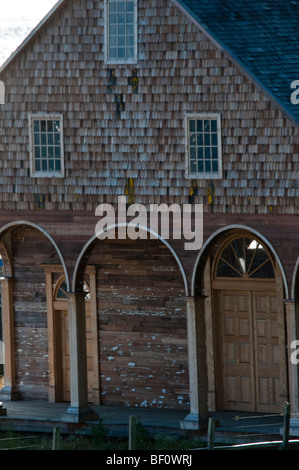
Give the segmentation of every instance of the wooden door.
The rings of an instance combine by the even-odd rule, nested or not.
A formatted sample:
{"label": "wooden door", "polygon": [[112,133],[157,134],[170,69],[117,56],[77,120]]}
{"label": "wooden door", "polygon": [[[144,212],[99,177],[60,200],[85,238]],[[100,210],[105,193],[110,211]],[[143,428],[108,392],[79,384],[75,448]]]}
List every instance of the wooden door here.
{"label": "wooden door", "polygon": [[275,292],[252,292],[253,301],[254,333],[256,388],[257,411],[264,412],[273,412],[276,408],[280,410],[285,397],[284,382],[284,373],[285,353],[283,331],[284,333],[283,317],[279,316],[278,301],[277,296]]}
{"label": "wooden door", "polygon": [[229,410],[268,412],[277,412],[281,410],[285,397],[283,370],[285,360],[284,356],[283,327],[279,313],[276,292],[221,290],[219,294],[220,300],[221,322],[220,333],[221,348],[223,399],[223,408]]}
{"label": "wooden door", "polygon": [[250,292],[221,291],[220,295],[221,309],[222,314],[221,343],[223,386],[223,401],[224,409],[228,410],[253,411],[256,405],[255,398],[254,365],[254,358],[252,345],[253,339],[252,309]]}

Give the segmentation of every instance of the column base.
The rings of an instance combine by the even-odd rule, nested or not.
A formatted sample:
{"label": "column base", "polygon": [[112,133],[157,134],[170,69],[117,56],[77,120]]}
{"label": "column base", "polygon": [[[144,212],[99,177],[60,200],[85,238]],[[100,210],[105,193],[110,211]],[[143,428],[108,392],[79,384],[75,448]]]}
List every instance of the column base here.
{"label": "column base", "polygon": [[[292,418],[290,419],[289,428],[289,435],[292,436],[299,436],[299,417],[295,417],[297,418]],[[283,430],[281,427],[281,432],[282,434]]]}
{"label": "column base", "polygon": [[80,423],[90,421],[94,421],[99,419],[99,415],[91,408],[89,406],[84,408],[82,407],[70,406],[67,410],[62,416],[61,414],[61,421],[63,422],[76,423]]}
{"label": "column base", "polygon": [[200,430],[206,430],[208,426],[209,415],[204,415],[197,413],[189,413],[184,419],[184,420],[180,422],[180,428],[186,430],[191,430],[195,431]]}
{"label": "column base", "polygon": [[21,400],[21,396],[20,392],[14,390],[9,386],[4,386],[0,391],[0,401],[10,402],[11,401],[19,401]]}

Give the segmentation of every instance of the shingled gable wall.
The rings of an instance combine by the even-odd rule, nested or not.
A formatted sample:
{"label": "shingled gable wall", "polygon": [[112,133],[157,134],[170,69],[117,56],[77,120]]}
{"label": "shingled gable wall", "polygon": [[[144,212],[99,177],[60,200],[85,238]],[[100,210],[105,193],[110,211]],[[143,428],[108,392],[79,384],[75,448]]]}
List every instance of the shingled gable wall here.
{"label": "shingled gable wall", "polygon": [[[266,97],[196,27],[184,14],[169,1],[164,6],[159,2],[138,1],[139,62],[135,65],[113,66],[104,64],[103,35],[103,1],[67,1],[65,8],[38,34],[27,48],[18,55],[1,76],[6,86],[7,104],[1,107],[1,200],[2,209],[36,210],[38,195],[45,195],[45,210],[65,210],[94,211],[95,206],[102,201],[115,202],[116,196],[123,194],[128,176],[133,178],[137,202],[187,202],[191,181],[185,178],[185,138],[184,119],[185,113],[200,112],[220,112],[222,121],[223,165],[223,179],[214,181],[214,210],[223,213],[269,213],[292,214],[298,211],[293,199],[297,194],[296,162],[298,154],[298,131]],[[57,112],[63,114],[66,175],[63,180],[34,179],[29,177],[29,155],[28,116],[30,112]],[[198,201],[207,202],[208,180],[197,181]],[[125,108],[119,120],[115,119],[115,96],[123,94]],[[134,93],[128,82],[134,68],[138,78],[138,90]],[[115,70],[116,83],[109,87],[111,69]]]}
{"label": "shingled gable wall", "polygon": [[[127,193],[129,177],[133,186],[134,201],[142,203],[188,203],[192,180],[185,177],[185,113],[216,112],[221,113],[222,130],[223,178],[217,181],[197,180],[195,202],[204,204],[204,240],[224,226],[241,225],[252,228],[267,238],[282,260],[290,291],[298,252],[299,238],[297,227],[298,170],[297,166],[299,145],[298,130],[251,80],[247,77],[169,0],[162,5],[158,0],[138,0],[138,64],[117,66],[104,64],[103,1],[75,0],[66,4],[15,58],[0,75],[6,87],[6,104],[0,107],[0,221],[3,225],[18,220],[28,220],[38,224],[50,233],[59,245],[71,274],[83,246],[94,234],[95,222],[94,211],[98,204],[104,202],[115,204],[118,196]],[[29,176],[29,149],[28,112],[63,113],[64,124],[65,179],[36,179]],[[198,253],[184,251],[182,243],[173,243],[186,271],[190,293],[192,274]],[[184,376],[176,391],[170,393],[164,406],[178,406],[178,396],[188,386],[184,368]],[[106,383],[107,401],[134,404],[134,398],[120,397]],[[184,338],[182,364],[186,365],[187,358],[186,347],[187,337],[183,311],[177,338]],[[116,120],[116,96],[122,94],[125,108]],[[183,282],[179,272],[176,279],[180,298],[183,294]],[[138,88],[134,91],[129,81],[134,73],[138,78]],[[145,361],[147,357],[144,344],[139,350]],[[36,393],[25,389],[24,395],[31,398]],[[38,390],[42,373],[35,378]],[[111,69],[115,70],[115,80],[111,81]],[[135,328],[128,318],[127,329]],[[105,339],[102,344],[111,358]],[[126,283],[128,277],[125,273],[120,282]],[[137,405],[145,401],[138,397]],[[163,375],[170,363],[171,353]],[[144,389],[141,379],[139,391]],[[110,377],[106,370],[102,376]]]}

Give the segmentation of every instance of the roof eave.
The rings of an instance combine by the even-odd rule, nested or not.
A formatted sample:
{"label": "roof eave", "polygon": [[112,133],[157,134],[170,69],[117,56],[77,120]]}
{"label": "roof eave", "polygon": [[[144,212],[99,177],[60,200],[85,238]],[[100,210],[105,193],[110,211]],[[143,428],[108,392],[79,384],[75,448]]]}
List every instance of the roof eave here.
{"label": "roof eave", "polygon": [[64,3],[65,3],[69,0],[59,0],[48,13],[38,24],[25,39],[20,45],[9,57],[0,67],[0,76],[14,60],[35,38],[37,34],[41,32],[41,31],[48,23],[48,22],[52,20],[53,16],[57,13]]}
{"label": "roof eave", "polygon": [[299,123],[296,119],[275,96],[244,64],[235,54],[230,48],[225,45],[215,34],[211,32],[207,25],[188,7],[180,0],[171,0],[178,8],[186,14],[193,23],[197,26],[199,30],[213,42],[221,51],[227,55],[232,62],[249,80],[253,81],[268,98],[296,127],[299,127]]}

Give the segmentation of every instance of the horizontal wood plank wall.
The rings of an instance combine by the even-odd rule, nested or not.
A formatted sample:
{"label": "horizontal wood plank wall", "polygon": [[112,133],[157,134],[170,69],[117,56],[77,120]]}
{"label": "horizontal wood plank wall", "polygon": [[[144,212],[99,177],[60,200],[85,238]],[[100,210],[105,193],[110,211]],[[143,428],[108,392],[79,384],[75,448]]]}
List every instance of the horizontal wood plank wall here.
{"label": "horizontal wood plank wall", "polygon": [[135,406],[188,409],[189,397],[189,387],[186,318],[184,287],[182,276],[172,255],[166,247],[157,241],[140,241],[135,243],[128,241],[98,242],[87,263],[98,265],[97,284],[99,332],[101,397],[103,404],[118,406]]}
{"label": "horizontal wood plank wall", "polygon": [[29,228],[20,228],[12,233],[14,276],[13,296],[15,321],[15,350],[16,372],[16,385],[23,399],[48,399],[49,370],[48,359],[47,309],[46,300],[45,272],[41,264],[58,262],[58,258],[49,241],[37,231]]}

